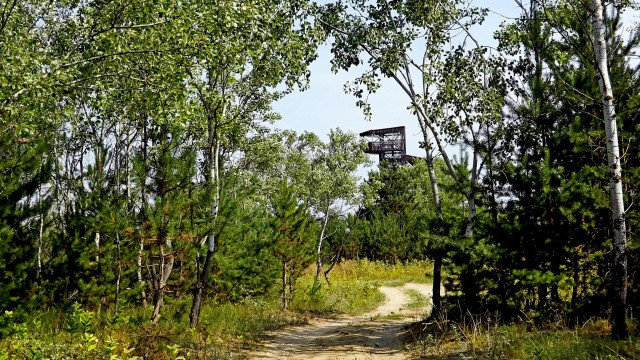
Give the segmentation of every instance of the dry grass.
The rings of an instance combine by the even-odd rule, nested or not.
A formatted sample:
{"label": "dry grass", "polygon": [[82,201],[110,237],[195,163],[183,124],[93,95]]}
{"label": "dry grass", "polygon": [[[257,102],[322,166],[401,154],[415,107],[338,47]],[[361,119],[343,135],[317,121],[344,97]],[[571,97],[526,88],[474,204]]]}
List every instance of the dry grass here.
{"label": "dry grass", "polygon": [[[191,303],[190,298],[178,299],[167,298],[158,325],[149,325],[152,308],[130,304],[123,306],[117,315],[111,312],[93,313],[77,307],[72,314],[59,309],[51,309],[19,319],[11,315],[0,315],[0,360],[17,359],[73,359],[120,360],[147,359],[152,360],[207,359],[235,359],[242,348],[248,347],[262,334],[267,331],[305,322],[310,312],[328,315],[340,313],[359,314],[374,309],[385,297],[377,288],[385,281],[393,281],[402,284],[407,281],[427,281],[425,270],[430,270],[430,266],[423,262],[393,265],[364,261],[351,261],[338,264],[331,273],[331,284],[314,283],[314,272],[311,268],[299,279],[291,311],[281,310],[276,285],[269,295],[256,298],[248,298],[240,303],[205,303],[202,310],[199,329],[190,329],[188,315]],[[70,317],[75,324],[72,329],[68,326]]]}
{"label": "dry grass", "polygon": [[357,261],[348,261],[337,264],[330,274],[330,280],[335,278],[337,279],[341,278],[360,279],[370,281],[379,281],[387,286],[402,286],[405,282],[431,283],[432,268],[432,264],[426,261],[413,261],[402,263],[391,264],[379,262],[373,262],[366,260],[359,260]]}
{"label": "dry grass", "polygon": [[415,326],[412,330],[415,342],[412,346],[412,351],[416,356],[433,359],[456,358],[493,359],[531,359],[540,360],[544,359],[577,360],[606,359],[640,359],[640,342],[636,337],[625,341],[614,341],[608,335],[610,330],[605,319],[593,319],[574,329],[569,329],[560,325],[546,328],[536,328],[529,324],[501,325],[490,317],[467,316],[463,322],[452,322],[443,317],[433,321]]}

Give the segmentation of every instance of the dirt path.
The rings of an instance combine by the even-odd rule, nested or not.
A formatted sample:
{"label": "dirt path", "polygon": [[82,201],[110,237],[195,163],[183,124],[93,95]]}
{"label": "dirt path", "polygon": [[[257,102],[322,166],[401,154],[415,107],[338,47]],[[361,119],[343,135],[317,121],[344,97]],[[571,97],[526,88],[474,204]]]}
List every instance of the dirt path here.
{"label": "dirt path", "polygon": [[380,289],[386,296],[386,302],[370,313],[355,317],[343,317],[332,320],[311,320],[310,324],[272,333],[264,340],[264,344],[258,349],[248,355],[248,359],[347,359],[351,360],[372,359],[405,359],[402,340],[405,330],[405,325],[418,320],[429,308],[409,309],[405,307],[410,300],[403,290],[408,289],[413,289],[431,298],[431,284],[408,283],[401,287],[381,287]]}

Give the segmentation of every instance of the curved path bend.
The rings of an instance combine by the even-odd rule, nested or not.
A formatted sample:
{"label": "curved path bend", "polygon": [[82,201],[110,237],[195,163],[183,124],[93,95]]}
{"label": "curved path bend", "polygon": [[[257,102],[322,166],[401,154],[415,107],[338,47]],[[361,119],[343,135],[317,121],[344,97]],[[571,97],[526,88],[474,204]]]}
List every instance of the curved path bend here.
{"label": "curved path bend", "polygon": [[329,320],[325,319],[314,319],[307,325],[294,327],[279,331],[269,333],[259,348],[248,354],[248,359],[324,359],[328,360],[339,359],[359,360],[370,359],[405,359],[403,339],[406,325],[421,319],[425,313],[429,311],[431,305],[418,309],[409,309],[405,306],[410,302],[410,298],[405,294],[405,289],[412,289],[417,291],[431,299],[431,284],[408,283],[400,287],[381,287],[380,290],[386,295],[386,301],[373,311],[363,315],[351,317],[341,317]]}

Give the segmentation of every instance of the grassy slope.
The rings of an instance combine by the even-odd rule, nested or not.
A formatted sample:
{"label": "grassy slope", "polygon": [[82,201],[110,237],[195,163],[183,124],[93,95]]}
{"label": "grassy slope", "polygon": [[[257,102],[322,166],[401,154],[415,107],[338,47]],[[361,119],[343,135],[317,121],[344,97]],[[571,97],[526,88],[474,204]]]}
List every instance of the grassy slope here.
{"label": "grassy slope", "polygon": [[21,318],[8,314],[0,315],[0,349],[0,360],[13,359],[96,359],[122,360],[139,359],[231,359],[240,348],[248,346],[262,334],[267,331],[305,322],[310,314],[332,315],[342,313],[355,315],[374,309],[385,297],[377,288],[384,282],[429,281],[424,275],[429,266],[418,262],[394,266],[365,261],[338,264],[330,274],[331,286],[323,282],[314,288],[313,269],[309,269],[298,281],[291,312],[281,310],[276,286],[268,296],[247,299],[241,303],[205,304],[202,310],[199,330],[191,330],[188,326],[190,298],[176,300],[166,297],[166,306],[162,309],[160,322],[153,326],[148,323],[151,313],[151,307],[143,308],[136,305],[125,305],[117,315],[112,312],[93,313],[78,308],[69,315],[56,308]]}
{"label": "grassy slope", "polygon": [[419,335],[420,340],[414,344],[413,351],[416,356],[421,356],[431,359],[539,359],[580,360],[603,359],[640,359],[640,340],[635,336],[626,341],[614,341],[607,335],[611,332],[605,319],[591,320],[582,326],[574,329],[568,329],[558,324],[545,328],[538,328],[524,324],[498,326],[479,318],[465,323],[454,323],[441,320],[429,324],[430,330]]}

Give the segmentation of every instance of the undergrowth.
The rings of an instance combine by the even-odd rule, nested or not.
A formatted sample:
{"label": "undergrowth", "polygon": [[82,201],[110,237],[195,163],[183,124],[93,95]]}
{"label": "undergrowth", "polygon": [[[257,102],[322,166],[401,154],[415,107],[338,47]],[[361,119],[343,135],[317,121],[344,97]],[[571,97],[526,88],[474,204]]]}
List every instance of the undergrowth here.
{"label": "undergrowth", "polygon": [[544,327],[538,327],[527,323],[511,325],[500,325],[498,320],[489,316],[484,317],[468,315],[460,322],[450,321],[443,317],[414,326],[411,332],[414,340],[412,347],[414,355],[434,359],[444,358],[451,359],[504,359],[541,360],[545,359],[572,360],[613,359],[640,359],[640,341],[633,337],[623,341],[617,341],[610,338],[610,329],[606,319],[591,320],[577,327],[570,328],[561,323],[550,324]]}
{"label": "undergrowth", "polygon": [[[203,306],[201,315],[200,326],[197,330],[190,329],[188,315],[190,302],[186,300],[169,301],[163,309],[163,315],[156,325],[149,324],[152,307],[127,306],[117,313],[111,312],[96,313],[84,310],[80,305],[74,304],[66,311],[59,309],[50,309],[24,321],[11,321],[4,338],[0,342],[0,360],[11,359],[98,359],[119,360],[160,359],[164,360],[201,359],[233,359],[239,347],[244,343],[249,342],[265,331],[282,327],[287,325],[304,323],[306,319],[297,313],[281,311],[275,304],[260,301],[235,304],[228,303]],[[12,318],[13,314],[5,313],[4,317]]]}
{"label": "undergrowth", "polygon": [[315,269],[311,267],[299,281],[292,308],[300,312],[310,312],[324,315],[341,314],[358,315],[373,310],[384,300],[384,296],[378,289],[381,285],[388,286],[401,286],[408,282],[430,282],[431,267],[427,261],[415,261],[403,263],[390,264],[365,260],[340,262],[333,268],[328,277],[329,283],[323,278],[319,281],[315,281]]}
{"label": "undergrowth", "polygon": [[346,278],[335,281],[329,284],[323,282],[305,278],[299,285],[299,289],[293,302],[292,309],[303,313],[307,312],[325,315],[343,314],[358,315],[374,309],[385,299],[384,294],[378,290],[380,283],[376,281],[359,280]]}
{"label": "undergrowth", "polygon": [[337,280],[346,278],[353,279],[373,281],[379,281],[386,286],[401,286],[406,282],[431,283],[432,267],[427,261],[411,261],[403,263],[399,262],[394,264],[388,263],[369,261],[365,259],[364,260],[348,261],[336,265],[330,274],[330,280],[335,279]]}
{"label": "undergrowth", "polygon": [[410,309],[416,309],[425,308],[430,302],[429,298],[418,291],[413,289],[405,289],[404,292],[410,298],[409,303],[405,306]]}
{"label": "undergrowth", "polygon": [[309,269],[298,281],[290,312],[282,310],[276,285],[268,295],[245,299],[238,303],[206,301],[202,309],[199,328],[195,329],[189,327],[190,298],[177,299],[167,296],[159,322],[153,326],[149,322],[153,308],[132,304],[122,304],[119,311],[91,311],[78,304],[69,304],[65,307],[55,307],[31,313],[0,313],[0,360],[17,359],[45,359],[148,360],[225,359],[242,358],[241,350],[250,346],[265,332],[291,325],[305,323],[310,314],[332,315],[343,313],[355,315],[374,309],[385,297],[377,288],[385,281],[428,281],[424,274],[429,265],[423,262],[400,264],[394,266],[365,261],[350,261],[336,265],[330,275],[330,285],[323,280],[316,283],[313,269]]}

